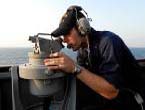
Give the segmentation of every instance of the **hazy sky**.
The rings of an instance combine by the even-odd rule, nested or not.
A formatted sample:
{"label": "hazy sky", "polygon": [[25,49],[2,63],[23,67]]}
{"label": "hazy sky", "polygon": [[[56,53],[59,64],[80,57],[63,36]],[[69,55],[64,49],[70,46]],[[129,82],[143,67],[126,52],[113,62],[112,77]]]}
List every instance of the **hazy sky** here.
{"label": "hazy sky", "polygon": [[145,47],[145,0],[0,0],[0,47],[30,47],[32,46],[30,42],[28,41],[29,35],[34,35],[40,32],[50,33],[53,30],[58,27],[58,24],[62,15],[70,5],[79,5],[83,7],[85,9],[89,16],[93,21],[91,22],[91,26],[92,26],[97,30],[107,30],[112,31],[119,35],[125,42],[128,46],[133,47]]}

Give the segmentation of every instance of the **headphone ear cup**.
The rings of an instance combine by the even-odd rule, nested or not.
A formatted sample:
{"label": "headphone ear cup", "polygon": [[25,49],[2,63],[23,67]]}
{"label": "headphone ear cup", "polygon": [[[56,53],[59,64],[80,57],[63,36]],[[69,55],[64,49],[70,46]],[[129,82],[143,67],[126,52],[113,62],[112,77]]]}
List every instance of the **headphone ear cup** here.
{"label": "headphone ear cup", "polygon": [[91,29],[91,27],[89,21],[84,17],[82,18],[81,18],[77,21],[78,23],[78,29],[81,34],[81,35],[85,35],[89,33]]}

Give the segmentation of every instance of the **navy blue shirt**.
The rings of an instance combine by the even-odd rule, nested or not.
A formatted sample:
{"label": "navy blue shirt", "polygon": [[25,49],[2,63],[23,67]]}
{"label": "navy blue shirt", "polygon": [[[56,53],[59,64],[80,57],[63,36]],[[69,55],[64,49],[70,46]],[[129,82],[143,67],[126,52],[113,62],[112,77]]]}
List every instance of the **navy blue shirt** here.
{"label": "navy blue shirt", "polygon": [[[127,81],[129,76],[130,77],[134,74],[133,76],[135,76],[136,73],[137,75],[139,65],[137,63],[134,57],[128,48],[119,36],[111,32],[107,31],[96,31],[92,28],[89,37],[90,51],[89,55],[85,49],[81,49],[79,50],[77,59],[79,64],[83,66],[89,70],[93,73],[101,76],[104,78],[118,89],[127,88],[132,86],[132,87],[136,86],[134,84],[130,84],[129,82],[136,81],[135,77],[130,78],[131,81]],[[85,107],[85,110],[93,110],[100,109],[98,110],[104,109],[113,108],[109,100],[108,100],[96,93],[84,84],[81,81],[77,80],[77,110],[81,110]]]}

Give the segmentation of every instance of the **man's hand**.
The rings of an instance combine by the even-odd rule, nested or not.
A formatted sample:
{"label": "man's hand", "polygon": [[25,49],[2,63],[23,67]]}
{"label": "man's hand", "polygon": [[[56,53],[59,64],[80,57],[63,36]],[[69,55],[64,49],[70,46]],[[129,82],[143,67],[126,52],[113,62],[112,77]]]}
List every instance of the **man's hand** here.
{"label": "man's hand", "polygon": [[69,57],[63,53],[59,52],[54,53],[50,54],[50,55],[46,60],[45,58],[44,63],[48,68],[50,70],[60,70],[67,73],[73,73],[75,68],[75,62]]}

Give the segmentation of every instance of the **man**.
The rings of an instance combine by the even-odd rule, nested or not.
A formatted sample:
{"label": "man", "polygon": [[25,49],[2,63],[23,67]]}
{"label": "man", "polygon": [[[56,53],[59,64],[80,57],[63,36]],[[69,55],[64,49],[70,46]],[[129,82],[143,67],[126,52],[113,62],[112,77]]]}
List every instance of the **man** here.
{"label": "man", "polygon": [[[134,82],[138,81],[135,77],[139,71],[139,66],[129,50],[119,36],[111,32],[107,31],[97,31],[90,27],[88,20],[81,11],[82,11],[82,8],[78,6],[70,6],[67,11],[62,18],[58,28],[52,32],[53,37],[58,37],[63,36],[63,42],[70,48],[74,51],[78,51],[78,58],[77,56],[78,63],[76,63],[68,56],[63,53],[59,53],[59,52],[51,54],[48,59],[44,60],[45,65],[48,66],[48,69],[55,70],[60,70],[77,78],[77,93],[76,106],[76,110],[141,110],[142,104],[142,98],[140,94],[136,94],[139,96],[135,99],[134,97],[137,91],[133,90],[140,90],[141,87],[135,88],[137,87]],[[84,19],[81,21],[82,17]],[[130,79],[128,82],[128,78]]]}

